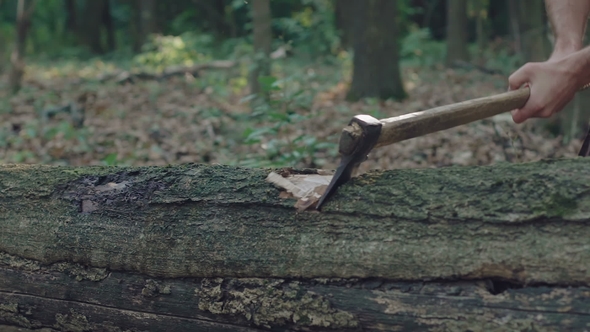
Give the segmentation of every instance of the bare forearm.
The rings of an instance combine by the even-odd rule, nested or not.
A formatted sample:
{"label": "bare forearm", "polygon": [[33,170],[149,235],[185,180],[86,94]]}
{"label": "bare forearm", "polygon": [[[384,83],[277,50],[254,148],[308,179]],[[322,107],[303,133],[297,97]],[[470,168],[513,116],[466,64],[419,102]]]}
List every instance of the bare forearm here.
{"label": "bare forearm", "polygon": [[549,19],[551,23],[555,37],[555,42],[554,53],[568,53],[582,49],[585,29],[590,11],[590,1],[586,0],[545,0],[546,7]]}
{"label": "bare forearm", "polygon": [[562,67],[570,73],[575,81],[578,88],[586,84],[590,83],[590,46],[588,46],[563,58],[561,62],[563,63]]}

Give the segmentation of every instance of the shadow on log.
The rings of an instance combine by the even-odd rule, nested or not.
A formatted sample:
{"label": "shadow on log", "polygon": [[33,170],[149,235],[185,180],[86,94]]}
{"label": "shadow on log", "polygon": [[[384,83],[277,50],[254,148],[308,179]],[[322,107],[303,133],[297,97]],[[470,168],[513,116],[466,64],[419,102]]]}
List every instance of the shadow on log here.
{"label": "shadow on log", "polygon": [[579,158],[525,164],[370,172],[342,186],[321,211],[296,212],[293,199],[279,199],[280,190],[264,180],[271,170],[188,164],[170,167],[63,167],[8,165],[0,168],[0,324],[25,328],[64,331],[531,331],[582,331],[590,327],[590,244],[590,161]]}

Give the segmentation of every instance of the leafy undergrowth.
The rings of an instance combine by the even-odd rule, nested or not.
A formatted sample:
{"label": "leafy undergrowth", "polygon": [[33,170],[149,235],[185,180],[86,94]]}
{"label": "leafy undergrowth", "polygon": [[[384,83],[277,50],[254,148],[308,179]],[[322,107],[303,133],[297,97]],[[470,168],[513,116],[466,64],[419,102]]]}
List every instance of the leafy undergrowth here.
{"label": "leafy undergrowth", "polygon": [[[118,70],[116,66],[98,61],[68,65],[40,66],[30,65],[24,87],[16,96],[8,97],[5,86],[6,76],[0,79],[0,163],[38,163],[58,165],[160,165],[192,162],[237,165],[252,167],[310,167],[334,169],[338,163],[337,145],[340,132],[354,114],[365,113],[380,118],[393,116],[506,91],[506,78],[473,71],[457,71],[436,67],[403,69],[403,75],[409,98],[401,102],[368,100],[354,103],[344,101],[349,81],[341,79],[350,75],[350,64],[324,61],[313,64],[287,59],[275,62],[275,78],[264,78],[263,83],[272,94],[272,103],[253,108],[249,107],[246,85],[247,64],[241,64],[229,70],[205,70],[197,76],[179,76],[160,81],[138,81],[134,83],[99,83],[91,78]],[[452,129],[409,140],[375,150],[360,170],[377,169],[440,167],[452,165],[485,165],[500,162],[526,162],[551,157],[574,157],[582,142],[577,139],[564,146],[560,138],[541,131],[533,120],[517,126],[507,114]],[[52,108],[66,105],[74,101],[84,116],[81,123],[79,112],[51,112]]]}

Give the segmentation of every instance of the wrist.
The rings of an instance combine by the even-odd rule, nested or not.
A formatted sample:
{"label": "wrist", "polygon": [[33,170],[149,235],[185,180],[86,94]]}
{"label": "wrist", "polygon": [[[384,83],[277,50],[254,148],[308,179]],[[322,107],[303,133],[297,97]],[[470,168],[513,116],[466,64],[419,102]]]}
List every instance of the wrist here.
{"label": "wrist", "polygon": [[582,49],[582,45],[581,41],[577,42],[572,40],[567,41],[561,40],[557,40],[554,47],[553,51],[549,59],[559,59],[568,56],[581,50]]}
{"label": "wrist", "polygon": [[590,82],[590,48],[585,48],[578,51],[570,53],[560,60],[563,70],[569,73],[577,86],[580,87]]}

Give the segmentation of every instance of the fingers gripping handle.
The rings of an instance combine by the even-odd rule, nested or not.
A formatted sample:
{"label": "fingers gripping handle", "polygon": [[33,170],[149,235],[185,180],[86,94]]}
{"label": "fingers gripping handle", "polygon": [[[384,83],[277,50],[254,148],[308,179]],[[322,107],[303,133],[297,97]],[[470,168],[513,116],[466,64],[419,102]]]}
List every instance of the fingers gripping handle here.
{"label": "fingers gripping handle", "polygon": [[380,120],[382,124],[381,134],[374,148],[377,148],[397,142],[451,128],[483,119],[520,108],[525,105],[529,97],[530,92],[530,88],[526,87],[520,89],[507,92],[492,96],[470,100],[458,103],[443,106],[424,111],[412,113],[390,118]]}

